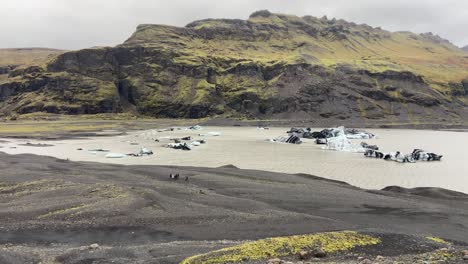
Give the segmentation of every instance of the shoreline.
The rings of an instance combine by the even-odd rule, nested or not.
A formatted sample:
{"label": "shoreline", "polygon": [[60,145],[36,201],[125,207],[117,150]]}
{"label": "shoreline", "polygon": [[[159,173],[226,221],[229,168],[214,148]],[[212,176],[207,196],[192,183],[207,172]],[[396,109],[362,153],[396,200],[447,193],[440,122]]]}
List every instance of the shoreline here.
{"label": "shoreline", "polygon": [[[330,183],[346,186],[364,191],[378,194],[383,191],[403,195],[413,195],[417,196],[448,200],[462,198],[468,200],[468,193],[434,186],[427,186],[405,187],[397,185],[389,185],[382,188],[365,188],[357,186],[345,181],[337,180],[306,173],[301,172],[297,173],[283,173],[287,174]],[[228,169],[234,169],[248,171],[257,171],[267,173],[273,173],[277,174],[282,172],[271,171],[255,169],[241,169],[232,164],[228,164],[216,167],[208,167],[165,165],[151,165],[145,164],[141,165],[135,164],[122,164],[110,163],[95,161],[72,161],[51,156],[45,155],[40,155],[29,153],[12,154],[6,153],[0,149],[0,155],[17,156],[29,155],[43,157],[43,158],[54,159],[64,162],[90,163],[114,166],[133,167],[162,167],[162,168],[187,170],[194,169],[205,170]],[[48,147],[46,146],[37,146],[30,144],[34,147]]]}
{"label": "shoreline", "polygon": [[116,119],[86,118],[74,117],[71,119],[61,117],[56,119],[41,119],[37,120],[33,119],[25,119],[13,121],[6,121],[0,122],[0,137],[23,138],[51,140],[56,139],[67,139],[94,136],[99,136],[100,133],[110,130],[120,132],[143,130],[149,127],[175,127],[197,125],[208,126],[231,127],[256,127],[260,126],[277,127],[304,127],[319,128],[343,126],[351,128],[374,129],[401,129],[424,130],[445,131],[468,132],[468,124],[456,124],[420,123],[406,124],[383,122],[370,122],[339,120],[281,120],[271,119],[245,120],[229,118],[197,119],[123,119]]}

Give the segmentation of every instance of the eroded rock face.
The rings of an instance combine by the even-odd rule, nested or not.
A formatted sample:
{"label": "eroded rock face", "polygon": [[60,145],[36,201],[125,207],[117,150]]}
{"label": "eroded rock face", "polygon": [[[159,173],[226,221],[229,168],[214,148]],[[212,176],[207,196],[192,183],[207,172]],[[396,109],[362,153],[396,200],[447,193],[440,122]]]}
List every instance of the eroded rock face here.
{"label": "eroded rock face", "polygon": [[[359,38],[363,41],[386,41],[393,37],[392,33],[365,25],[358,25],[344,21],[279,15],[264,11],[253,13],[249,20],[210,19],[193,22],[183,28],[142,24],[125,43],[116,47],[98,48],[67,52],[58,56],[45,66],[36,66],[23,69],[0,69],[9,75],[8,81],[0,82],[0,110],[4,113],[29,113],[38,111],[69,114],[88,114],[132,111],[136,113],[157,117],[172,117],[199,118],[217,115],[258,117],[298,118],[387,120],[409,122],[416,116],[421,119],[436,120],[447,118],[447,109],[450,109],[450,118],[466,119],[466,81],[447,83],[447,92],[441,92],[433,88],[426,78],[416,73],[401,69],[372,70],[344,63],[331,66],[324,64],[323,54],[331,51],[319,46],[321,42],[345,43],[353,38]],[[452,45],[443,41],[436,42],[427,35],[409,35],[408,39],[426,40],[435,45]],[[307,41],[294,41],[298,35]],[[359,47],[347,47],[357,52]],[[366,56],[363,61],[373,60]]]}
{"label": "eroded rock face", "polygon": [[18,66],[16,65],[3,65],[5,66],[0,65],[0,74],[8,74],[14,69]]}

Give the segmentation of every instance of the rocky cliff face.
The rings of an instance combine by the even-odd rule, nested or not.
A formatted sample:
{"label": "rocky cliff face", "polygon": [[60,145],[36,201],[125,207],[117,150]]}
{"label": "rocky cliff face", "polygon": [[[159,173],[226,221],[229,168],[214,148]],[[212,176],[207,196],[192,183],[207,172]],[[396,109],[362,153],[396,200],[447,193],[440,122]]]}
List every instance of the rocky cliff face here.
{"label": "rocky cliff face", "polygon": [[468,45],[466,47],[465,45],[462,49],[465,51],[468,51]]}
{"label": "rocky cliff face", "polygon": [[407,32],[391,33],[381,29],[334,19],[281,15],[259,10],[246,20],[211,19],[193,22],[182,28],[160,25],[140,25],[132,36],[123,44],[115,47],[87,49],[61,54],[45,66],[8,70],[8,78],[0,79],[0,109],[6,115],[14,112],[22,114],[40,111],[70,114],[85,114],[129,111],[155,117],[178,117],[197,118],[217,115],[268,118],[385,120],[389,122],[463,122],[467,119],[468,59],[464,52],[447,41],[430,33],[418,35]]}

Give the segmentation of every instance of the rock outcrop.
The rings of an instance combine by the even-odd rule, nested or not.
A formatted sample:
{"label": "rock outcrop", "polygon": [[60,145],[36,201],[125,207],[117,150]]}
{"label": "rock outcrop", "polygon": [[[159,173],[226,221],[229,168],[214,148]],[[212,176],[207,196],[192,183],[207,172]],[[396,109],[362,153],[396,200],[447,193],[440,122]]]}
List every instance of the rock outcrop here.
{"label": "rock outcrop", "polygon": [[406,32],[392,33],[381,29],[334,19],[290,16],[259,11],[252,14],[248,20],[224,19],[209,19],[192,22],[185,27],[176,27],[161,25],[140,25],[132,36],[121,45],[114,47],[95,48],[63,53],[45,65],[6,70],[0,69],[7,78],[0,82],[0,111],[4,114],[42,112],[70,114],[92,114],[96,113],[131,112],[153,117],[198,118],[217,115],[260,118],[362,120],[385,120],[398,123],[427,122],[463,122],[467,119],[468,59],[462,51],[449,42],[429,33],[419,35]]}

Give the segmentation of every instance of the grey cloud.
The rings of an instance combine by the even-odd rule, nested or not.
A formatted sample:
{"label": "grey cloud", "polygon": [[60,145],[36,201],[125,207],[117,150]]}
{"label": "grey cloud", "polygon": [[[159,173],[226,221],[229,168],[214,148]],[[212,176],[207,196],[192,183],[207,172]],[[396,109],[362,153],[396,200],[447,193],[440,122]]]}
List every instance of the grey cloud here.
{"label": "grey cloud", "polygon": [[292,14],[335,17],[359,23],[364,23],[374,26],[380,26],[391,31],[406,30],[419,33],[432,31],[460,46],[468,45],[468,1],[464,0],[352,0],[236,0],[107,0],[5,0],[0,10],[0,47],[48,47],[70,49],[119,44],[128,38],[138,24],[149,23],[182,26],[194,20],[208,18],[237,18],[246,19],[250,13],[260,9],[268,9],[273,12]]}

